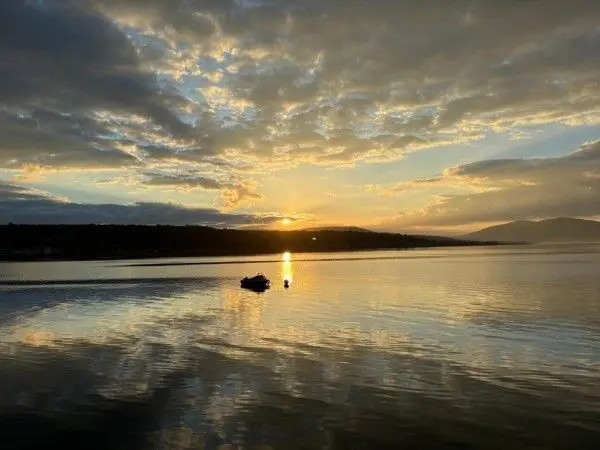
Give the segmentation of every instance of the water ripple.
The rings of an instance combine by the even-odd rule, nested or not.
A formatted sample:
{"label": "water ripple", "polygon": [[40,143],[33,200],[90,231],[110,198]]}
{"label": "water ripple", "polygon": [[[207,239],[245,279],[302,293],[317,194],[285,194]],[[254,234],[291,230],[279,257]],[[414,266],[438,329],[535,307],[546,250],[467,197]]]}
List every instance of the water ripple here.
{"label": "water ripple", "polygon": [[[343,265],[333,261],[287,261],[221,265],[117,267],[89,263],[0,267],[0,407],[0,430],[11,448],[206,448],[334,449],[379,448],[547,448],[551,449],[596,448],[600,433],[600,286],[598,253],[562,246],[555,253],[550,248],[493,252],[483,249],[423,252],[416,258],[372,256]],[[239,289],[239,274],[262,271],[272,276],[273,288],[259,295]],[[293,279],[290,289],[283,288],[282,279]],[[514,265],[516,255],[529,264]]]}

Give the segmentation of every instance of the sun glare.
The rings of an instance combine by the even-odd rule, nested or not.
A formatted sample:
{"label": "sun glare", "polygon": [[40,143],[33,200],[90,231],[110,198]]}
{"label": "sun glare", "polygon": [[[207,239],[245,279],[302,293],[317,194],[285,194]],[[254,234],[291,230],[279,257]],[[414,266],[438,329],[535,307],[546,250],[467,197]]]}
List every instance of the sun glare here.
{"label": "sun glare", "polygon": [[283,262],[291,262],[291,260],[292,256],[290,252],[287,251],[283,253]]}
{"label": "sun glare", "polygon": [[286,218],[282,219],[281,223],[284,225],[288,225],[292,222],[291,221],[289,218]]}

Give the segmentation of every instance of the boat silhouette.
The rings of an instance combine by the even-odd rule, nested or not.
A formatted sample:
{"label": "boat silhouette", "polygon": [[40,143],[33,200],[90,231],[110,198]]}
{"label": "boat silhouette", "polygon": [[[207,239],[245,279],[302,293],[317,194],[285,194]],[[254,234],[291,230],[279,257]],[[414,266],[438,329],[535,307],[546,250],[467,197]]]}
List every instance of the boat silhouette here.
{"label": "boat silhouette", "polygon": [[270,280],[260,273],[253,277],[244,277],[241,281],[241,288],[248,289],[257,292],[263,292],[270,288]]}

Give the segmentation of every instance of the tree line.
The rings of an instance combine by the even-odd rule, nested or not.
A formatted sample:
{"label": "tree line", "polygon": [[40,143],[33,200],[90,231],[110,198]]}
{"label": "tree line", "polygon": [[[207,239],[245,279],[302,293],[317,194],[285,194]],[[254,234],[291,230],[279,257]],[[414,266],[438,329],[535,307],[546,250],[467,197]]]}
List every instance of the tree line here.
{"label": "tree line", "polygon": [[130,225],[0,225],[0,260],[63,259],[139,258],[158,257],[224,256],[267,254],[286,252],[321,252],[419,248],[426,247],[471,245],[481,245],[482,243],[389,233],[353,231],[287,231],[219,229],[200,226],[170,226],[160,225],[152,226]]}

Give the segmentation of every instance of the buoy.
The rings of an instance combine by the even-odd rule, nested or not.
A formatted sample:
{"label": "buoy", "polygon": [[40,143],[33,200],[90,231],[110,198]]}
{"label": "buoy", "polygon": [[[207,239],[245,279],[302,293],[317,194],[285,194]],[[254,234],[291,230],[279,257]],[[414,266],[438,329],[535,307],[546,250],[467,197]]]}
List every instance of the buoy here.
{"label": "buoy", "polygon": [[285,288],[289,288],[289,282],[286,278],[286,280],[284,280],[284,286]]}

